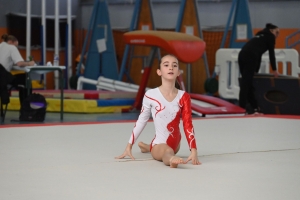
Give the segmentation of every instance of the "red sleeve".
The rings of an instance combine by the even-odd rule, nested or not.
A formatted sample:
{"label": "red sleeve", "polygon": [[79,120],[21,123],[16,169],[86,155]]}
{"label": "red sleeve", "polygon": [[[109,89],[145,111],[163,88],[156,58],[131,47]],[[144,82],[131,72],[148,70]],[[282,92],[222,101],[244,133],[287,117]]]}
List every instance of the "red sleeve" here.
{"label": "red sleeve", "polygon": [[195,136],[194,134],[194,130],[192,122],[191,104],[191,100],[189,94],[185,92],[180,101],[181,107],[182,105],[181,111],[183,123],[183,126],[187,141],[190,149],[194,148],[197,149]]}

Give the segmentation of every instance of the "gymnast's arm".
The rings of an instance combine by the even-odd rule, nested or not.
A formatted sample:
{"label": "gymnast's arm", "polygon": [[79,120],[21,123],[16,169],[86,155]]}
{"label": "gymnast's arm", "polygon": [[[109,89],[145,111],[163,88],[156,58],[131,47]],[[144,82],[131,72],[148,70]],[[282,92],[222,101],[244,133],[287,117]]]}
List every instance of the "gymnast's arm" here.
{"label": "gymnast's arm", "polygon": [[35,65],[35,62],[33,61],[20,61],[15,64],[20,67],[33,66]]}
{"label": "gymnast's arm", "polygon": [[13,45],[10,46],[11,51],[9,52],[11,52],[10,56],[11,54],[11,58],[13,62],[13,63],[19,67],[34,66],[35,64],[35,62],[33,61],[24,61],[24,60],[20,54],[19,50]]}
{"label": "gymnast's arm", "polygon": [[191,104],[191,100],[189,95],[185,92],[182,98],[180,103],[182,106],[182,117],[185,135],[188,142],[189,147],[191,151],[191,153],[187,160],[184,162],[186,163],[190,161],[191,160],[193,165],[200,165],[201,163],[198,159],[197,151],[196,140],[194,134],[194,130],[192,122]]}
{"label": "gymnast's arm", "polygon": [[147,123],[150,117],[151,112],[151,108],[150,103],[146,97],[144,96],[142,109],[138,119],[132,131],[132,133],[128,143],[123,154],[115,158],[118,159],[124,158],[127,156],[134,160],[135,159],[132,155],[132,147],[135,142],[143,130]]}
{"label": "gymnast's arm", "polygon": [[267,42],[269,54],[269,57],[271,65],[273,71],[271,72],[276,76],[274,77],[278,77],[279,73],[278,75],[276,63],[275,50],[275,38],[272,34],[272,37],[268,38],[268,42]]}

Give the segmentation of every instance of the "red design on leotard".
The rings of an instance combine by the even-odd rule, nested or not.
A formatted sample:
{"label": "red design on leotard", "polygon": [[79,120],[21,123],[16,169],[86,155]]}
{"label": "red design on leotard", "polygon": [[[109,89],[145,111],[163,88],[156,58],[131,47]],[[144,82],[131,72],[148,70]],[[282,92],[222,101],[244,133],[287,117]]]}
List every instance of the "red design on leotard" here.
{"label": "red design on leotard", "polygon": [[132,144],[137,141],[139,136],[143,130],[152,113],[153,120],[155,127],[155,136],[150,145],[150,150],[154,145],[161,144],[168,144],[175,152],[180,144],[181,137],[180,128],[179,130],[180,122],[180,117],[182,117],[183,123],[183,129],[190,149],[196,148],[196,139],[194,133],[194,129],[192,124],[191,107],[191,100],[189,94],[183,91],[179,90],[177,95],[172,102],[167,102],[160,92],[158,88],[156,88],[147,91],[144,97],[143,102],[143,106],[141,112],[132,132],[129,142]]}
{"label": "red design on leotard", "polygon": [[187,128],[186,133],[190,134],[188,136],[189,142],[189,146],[192,147],[193,145],[193,143],[195,139],[194,134],[194,129],[192,128],[190,132]]}
{"label": "red design on leotard", "polygon": [[180,112],[179,110],[176,114],[175,118],[167,125],[167,128],[170,133],[170,134],[166,142],[174,151],[175,152],[179,144],[181,139],[181,135],[179,127],[180,119]]}
{"label": "red design on leotard", "polygon": [[183,122],[184,130],[190,149],[194,148],[198,148],[196,146],[196,143],[194,135],[194,129],[192,124],[191,113],[191,102],[190,97],[187,92],[182,97],[179,102],[180,105],[183,105],[181,111],[182,109],[182,118]]}
{"label": "red design on leotard", "polygon": [[157,105],[155,108],[157,112],[155,114],[155,118],[156,116],[159,112],[160,112],[165,109],[165,105],[162,109],[162,107],[161,103],[157,100],[153,98],[149,97],[146,95],[144,96],[158,103],[159,104],[159,108]]}
{"label": "red design on leotard", "polygon": [[[132,141],[131,139],[131,144],[134,144],[135,143],[134,132],[132,130],[132,137],[131,135]],[[136,127],[136,123],[135,122],[134,129]]]}
{"label": "red design on leotard", "polygon": [[132,137],[131,144],[134,144],[135,143],[134,138],[134,134],[132,130],[132,135],[131,139]]}

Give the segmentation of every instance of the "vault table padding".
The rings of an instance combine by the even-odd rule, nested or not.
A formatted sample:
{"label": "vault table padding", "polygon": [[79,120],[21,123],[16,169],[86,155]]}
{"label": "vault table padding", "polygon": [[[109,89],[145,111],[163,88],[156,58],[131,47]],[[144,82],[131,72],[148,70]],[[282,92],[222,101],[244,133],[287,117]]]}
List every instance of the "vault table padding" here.
{"label": "vault table padding", "polygon": [[132,31],[124,34],[124,39],[125,43],[133,45],[137,45],[154,46],[161,48],[165,50],[169,53],[174,55],[181,61],[187,63],[191,63],[196,61],[201,58],[206,46],[206,44],[203,40],[198,37],[190,35],[184,33],[167,31]]}

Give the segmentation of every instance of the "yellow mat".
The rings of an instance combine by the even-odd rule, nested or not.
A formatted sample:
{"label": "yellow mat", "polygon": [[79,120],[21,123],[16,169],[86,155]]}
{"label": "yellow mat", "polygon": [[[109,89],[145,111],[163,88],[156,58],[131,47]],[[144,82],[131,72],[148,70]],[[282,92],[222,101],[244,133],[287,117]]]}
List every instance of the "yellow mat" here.
{"label": "yellow mat", "polygon": [[[35,89],[43,89],[44,87],[44,82],[42,82],[39,80],[32,80],[32,88]],[[24,71],[18,70],[12,70],[11,73],[13,75],[26,73]]]}
{"label": "yellow mat", "polygon": [[[64,112],[77,113],[118,113],[122,112],[122,109],[128,109],[132,106],[129,105],[121,106],[112,106],[98,107],[97,105],[97,101],[93,100],[84,100],[68,99],[64,99]],[[52,112],[60,112],[60,99],[56,99],[46,98],[47,106],[47,111]],[[8,110],[20,110],[20,107],[19,98],[15,97],[11,97],[10,99],[10,103],[8,105]]]}

